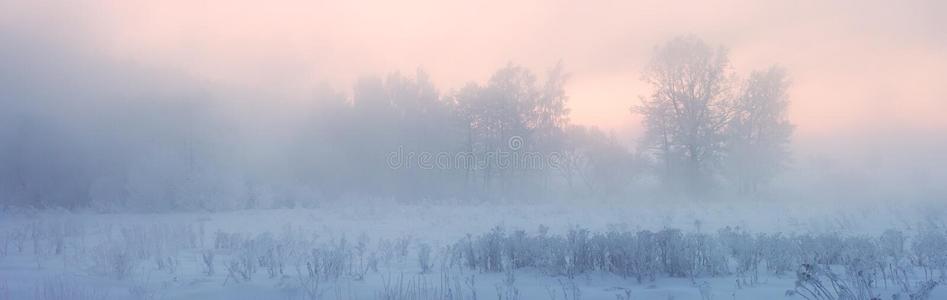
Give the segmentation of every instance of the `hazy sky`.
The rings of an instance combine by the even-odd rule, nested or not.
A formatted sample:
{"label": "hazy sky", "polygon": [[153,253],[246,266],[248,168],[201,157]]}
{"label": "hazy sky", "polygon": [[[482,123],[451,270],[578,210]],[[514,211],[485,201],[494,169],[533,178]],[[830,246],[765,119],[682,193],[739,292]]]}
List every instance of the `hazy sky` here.
{"label": "hazy sky", "polygon": [[215,84],[259,88],[293,99],[304,99],[320,81],[347,91],[356,77],[399,71],[411,74],[418,66],[428,71],[443,92],[472,80],[482,82],[496,69],[511,61],[543,72],[561,59],[573,77],[567,88],[574,122],[634,132],[639,120],[628,111],[648,89],[638,78],[655,45],[681,34],[696,34],[710,43],[729,47],[735,71],[740,74],[775,63],[787,67],[793,78],[791,115],[800,136],[823,136],[874,128],[947,132],[947,18],[947,1],[670,1],[468,1],[422,0],[382,1],[20,1],[0,0],[0,25],[6,30],[61,40],[64,45],[138,65],[180,71]]}

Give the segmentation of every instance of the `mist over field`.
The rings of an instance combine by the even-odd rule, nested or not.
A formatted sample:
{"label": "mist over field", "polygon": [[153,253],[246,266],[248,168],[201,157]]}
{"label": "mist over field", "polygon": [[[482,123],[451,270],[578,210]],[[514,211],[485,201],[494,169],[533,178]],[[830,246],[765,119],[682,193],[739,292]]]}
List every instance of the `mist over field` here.
{"label": "mist over field", "polygon": [[947,81],[947,7],[940,1],[919,0],[896,3],[881,1],[719,1],[705,2],[416,1],[398,2],[92,1],[0,2],[0,299],[908,299],[947,298],[947,157]]}

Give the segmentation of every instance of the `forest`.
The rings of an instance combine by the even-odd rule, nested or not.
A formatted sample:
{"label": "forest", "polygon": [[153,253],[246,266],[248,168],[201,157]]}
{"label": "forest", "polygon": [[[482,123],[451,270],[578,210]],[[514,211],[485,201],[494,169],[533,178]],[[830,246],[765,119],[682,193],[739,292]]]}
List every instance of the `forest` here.
{"label": "forest", "polygon": [[197,86],[141,69],[104,70],[91,78],[80,75],[91,67],[46,60],[42,54],[7,51],[4,60],[18,63],[26,73],[3,81],[2,156],[3,206],[8,207],[86,209],[105,211],[210,211],[256,208],[288,208],[356,198],[369,198],[406,203],[542,202],[552,199],[617,199],[657,193],[686,197],[712,191],[743,194],[755,192],[778,175],[788,161],[793,127],[787,115],[789,72],[777,66],[739,74],[730,67],[726,47],[710,45],[696,36],[682,36],[661,44],[642,76],[655,90],[637,101],[629,99],[628,114],[641,114],[646,133],[637,143],[598,128],[570,123],[566,85],[570,77],[564,62],[540,73],[512,63],[498,68],[486,82],[471,82],[458,89],[442,91],[432,83],[429,75],[420,69],[410,75],[395,72],[385,76],[368,76],[358,79],[348,94],[324,86],[316,90],[308,101],[288,112],[256,105],[280,105],[278,98],[254,105],[208,93]]}

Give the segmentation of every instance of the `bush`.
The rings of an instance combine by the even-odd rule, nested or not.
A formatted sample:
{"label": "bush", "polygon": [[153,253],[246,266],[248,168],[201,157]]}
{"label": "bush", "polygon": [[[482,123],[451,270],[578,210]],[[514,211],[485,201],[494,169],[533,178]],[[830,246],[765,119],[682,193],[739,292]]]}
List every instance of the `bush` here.
{"label": "bush", "polygon": [[76,299],[89,300],[103,300],[109,298],[107,290],[81,284],[72,279],[62,276],[45,279],[34,287],[32,299],[41,300],[72,300]]}
{"label": "bush", "polygon": [[123,246],[116,244],[103,244],[95,246],[93,250],[93,262],[96,268],[101,274],[121,280],[130,276],[135,268],[136,262],[131,253]]}
{"label": "bush", "polygon": [[418,251],[418,262],[421,273],[426,273],[430,272],[433,267],[433,263],[431,261],[431,246],[427,244],[420,244]]}

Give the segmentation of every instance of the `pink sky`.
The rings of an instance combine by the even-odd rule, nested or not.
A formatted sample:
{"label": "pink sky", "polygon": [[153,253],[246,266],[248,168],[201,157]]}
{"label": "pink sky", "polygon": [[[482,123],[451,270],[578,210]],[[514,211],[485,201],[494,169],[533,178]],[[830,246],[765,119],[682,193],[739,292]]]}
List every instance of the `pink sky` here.
{"label": "pink sky", "polygon": [[947,110],[947,22],[941,15],[947,11],[946,1],[738,1],[447,1],[427,0],[383,1],[81,1],[0,3],[0,26],[23,30],[40,30],[66,36],[113,58],[154,67],[181,70],[210,82],[264,89],[295,99],[305,99],[312,87],[324,81],[346,91],[355,77],[399,71],[410,73],[417,67],[427,70],[444,93],[469,81],[483,81],[498,68],[511,61],[542,72],[561,59],[573,77],[567,88],[573,122],[636,133],[639,119],[628,111],[648,89],[638,78],[655,45],[681,34],[696,34],[710,43],[729,47],[735,72],[741,74],[776,63],[789,69],[793,79],[790,118],[796,123],[798,136],[822,136],[876,128],[897,128],[944,132],[947,126],[943,113]]}

